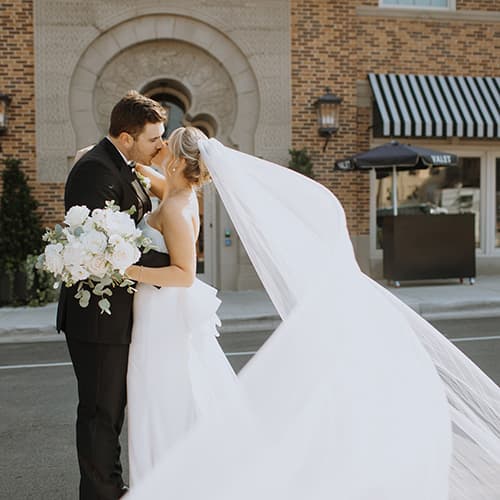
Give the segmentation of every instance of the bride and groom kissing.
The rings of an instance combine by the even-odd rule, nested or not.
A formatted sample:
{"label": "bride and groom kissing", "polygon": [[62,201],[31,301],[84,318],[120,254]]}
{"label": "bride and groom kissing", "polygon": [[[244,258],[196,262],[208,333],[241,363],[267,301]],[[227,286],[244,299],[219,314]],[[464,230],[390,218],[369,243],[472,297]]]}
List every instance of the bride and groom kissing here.
{"label": "bride and groom kissing", "polygon": [[[132,91],[116,104],[111,114],[109,135],[76,162],[67,180],[65,195],[66,210],[77,204],[100,209],[111,199],[124,211],[134,206],[136,224],[157,247],[125,272],[137,284],[134,296],[119,288],[112,293],[112,315],[101,314],[93,296],[87,309],[80,308],[73,288],[61,290],[57,326],[65,334],[78,385],[77,446],[81,477],[80,498],[86,500],[142,499],[211,500],[402,500],[497,499],[500,488],[500,390],[489,378],[424,319],[359,270],[341,204],[324,186],[291,170],[226,147],[191,127],[177,129],[163,143],[165,113],[159,104]],[[210,176],[263,285],[284,321],[236,377],[217,341],[217,291],[196,279],[196,240],[200,229],[196,190]],[[128,408],[130,490],[123,483],[119,440],[126,404]],[[153,212],[151,201],[137,174],[150,178],[152,193],[162,200]],[[148,166],[153,162],[163,170],[163,176]]]}
{"label": "bride and groom kissing", "polygon": [[[65,210],[80,204],[91,209],[104,207],[105,203],[113,199],[122,211],[135,207],[134,220],[157,248],[142,255],[141,260],[125,272],[137,284],[137,291],[133,296],[124,288],[115,288],[110,298],[112,315],[101,314],[94,296],[87,308],[82,308],[74,297],[76,287],[63,287],[58,307],[57,328],[65,334],[78,385],[78,404],[76,428],[76,439],[81,478],[80,499],[117,499],[128,490],[122,478],[119,438],[128,400],[130,475],[133,482],[138,481],[150,469],[166,449],[189,428],[201,407],[191,386],[192,365],[188,370],[187,361],[191,347],[184,316],[188,313],[189,301],[201,301],[213,307],[208,317],[213,322],[209,336],[216,346],[215,312],[219,304],[215,290],[196,280],[196,242],[200,228],[196,188],[209,179],[196,142],[207,137],[194,127],[176,129],[166,142],[162,140],[166,115],[160,104],[132,90],[118,102],[112,110],[108,135],[77,160],[68,177],[65,189]],[[150,196],[140,181],[141,175],[151,178],[151,191],[162,201],[153,212]],[[148,166],[152,161],[163,169],[163,176]],[[190,308],[190,321],[196,320]],[[200,321],[208,319],[205,312]],[[155,435],[154,427],[161,426]]]}

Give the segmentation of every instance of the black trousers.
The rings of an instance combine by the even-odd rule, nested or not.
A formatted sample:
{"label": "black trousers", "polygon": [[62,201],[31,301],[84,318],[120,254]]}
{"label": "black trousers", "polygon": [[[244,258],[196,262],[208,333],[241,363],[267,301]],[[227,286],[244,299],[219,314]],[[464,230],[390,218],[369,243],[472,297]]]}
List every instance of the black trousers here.
{"label": "black trousers", "polygon": [[67,336],[67,344],[77,380],[79,401],[77,413],[76,435],[78,458],[81,476],[79,491],[81,500],[117,500],[123,493],[123,484],[119,437],[123,424],[126,401],[126,380],[129,345],[88,343],[78,341]]}

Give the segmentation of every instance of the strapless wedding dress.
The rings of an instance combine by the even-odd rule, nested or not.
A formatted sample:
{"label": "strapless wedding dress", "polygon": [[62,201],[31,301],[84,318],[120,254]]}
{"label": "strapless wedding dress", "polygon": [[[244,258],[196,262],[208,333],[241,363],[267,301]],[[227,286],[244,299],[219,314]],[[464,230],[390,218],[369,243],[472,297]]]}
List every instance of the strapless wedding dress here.
{"label": "strapless wedding dress", "polygon": [[[362,273],[356,261],[343,210],[338,200],[325,187],[291,170],[225,147],[215,139],[198,142],[203,160],[239,236],[265,288],[283,321],[278,328],[239,373],[234,387],[221,377],[220,397],[194,425],[163,457],[160,464],[126,495],[127,500],[499,500],[500,481],[500,389],[440,333],[406,305]],[[170,333],[167,310],[148,315],[148,296],[136,302],[140,319],[135,337]],[[167,366],[174,354],[162,350],[151,353],[155,362]],[[170,426],[167,410],[158,430],[150,430],[153,436],[162,432],[161,426]],[[181,397],[174,381],[173,400]],[[144,375],[138,374],[137,379],[144,386]],[[195,351],[197,343],[185,350],[190,353]],[[214,361],[215,370],[223,365]]]}
{"label": "strapless wedding dress", "polygon": [[[227,394],[236,377],[216,339],[219,322],[216,312],[220,304],[215,289],[197,279],[190,288],[171,287],[159,288],[139,283],[134,299],[134,321],[130,348],[127,381],[128,403],[128,426],[130,481],[133,486],[151,471],[165,453],[188,433],[199,417]],[[159,251],[168,253],[162,234],[148,224],[145,217],[140,226],[144,234],[150,238]]]}

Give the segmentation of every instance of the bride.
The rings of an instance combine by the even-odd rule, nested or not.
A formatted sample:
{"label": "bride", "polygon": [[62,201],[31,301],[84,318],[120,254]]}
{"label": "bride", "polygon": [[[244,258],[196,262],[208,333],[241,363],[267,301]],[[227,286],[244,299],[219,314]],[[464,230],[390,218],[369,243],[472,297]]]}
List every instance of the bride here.
{"label": "bride", "polygon": [[[336,198],[323,186],[290,170],[225,147],[214,139],[206,140],[197,130],[180,128],[172,133],[165,150],[166,191],[159,209],[150,215],[143,230],[170,254],[172,266],[158,270],[132,266],[127,273],[140,283],[134,306],[134,329],[129,361],[129,430],[132,488],[126,499],[172,498],[182,499],[253,500],[351,499],[356,500],[498,500],[500,487],[500,399],[498,387],[429,324],[360,271],[349,239],[343,210]],[[203,180],[206,166],[262,282],[284,321],[236,379],[214,338],[218,302],[213,289],[195,279],[195,242],[199,228],[194,185]],[[161,191],[162,179],[143,169],[153,180],[153,188]]]}
{"label": "bride", "polygon": [[139,166],[144,174],[151,177],[153,191],[162,198],[158,208],[144,218],[140,226],[144,234],[150,238],[158,250],[169,254],[171,266],[162,268],[150,268],[134,265],[127,270],[128,276],[139,283],[134,299],[134,318],[127,376],[129,454],[130,479],[132,486],[143,479],[170,447],[185,435],[197,420],[235,381],[235,375],[216,339],[218,320],[216,311],[220,303],[215,290],[196,278],[196,242],[200,229],[198,201],[195,189],[208,180],[208,173],[199,158],[198,141],[207,138],[199,129],[188,127],[175,130],[155,159],[164,169],[165,177],[159,176],[150,168]]}

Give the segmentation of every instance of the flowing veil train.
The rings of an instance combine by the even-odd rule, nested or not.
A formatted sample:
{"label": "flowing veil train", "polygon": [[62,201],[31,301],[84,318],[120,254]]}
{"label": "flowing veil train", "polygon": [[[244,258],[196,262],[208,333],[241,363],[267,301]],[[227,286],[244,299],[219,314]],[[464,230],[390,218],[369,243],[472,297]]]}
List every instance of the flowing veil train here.
{"label": "flowing veil train", "polygon": [[237,500],[446,500],[494,500],[500,498],[500,390],[487,376],[422,318],[359,270],[349,238],[343,209],[335,197],[323,186],[286,168],[227,148],[214,139],[200,142],[200,150],[217,189],[256,270],[283,322],[242,371],[233,387],[179,444],[172,448],[145,481],[131,491],[126,500],[156,498]]}

